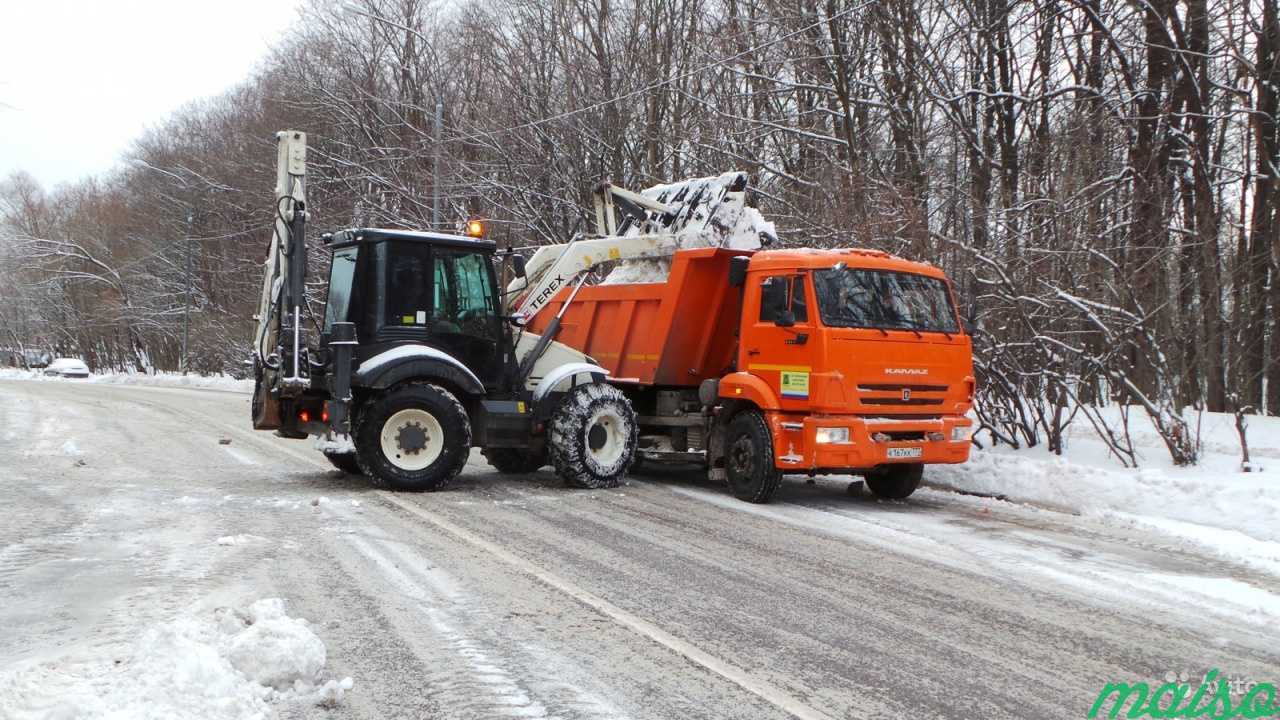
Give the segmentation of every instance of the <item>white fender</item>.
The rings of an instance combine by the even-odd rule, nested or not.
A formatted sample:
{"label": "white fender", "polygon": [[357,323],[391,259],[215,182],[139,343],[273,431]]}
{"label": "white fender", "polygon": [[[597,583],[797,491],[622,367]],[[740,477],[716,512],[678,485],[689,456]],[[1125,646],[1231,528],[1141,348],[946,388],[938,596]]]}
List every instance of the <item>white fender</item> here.
{"label": "white fender", "polygon": [[547,373],[539,382],[533,392],[533,401],[538,402],[553,389],[559,383],[576,375],[585,373],[609,375],[609,371],[595,364],[581,362],[579,363],[570,363],[559,366]]}
{"label": "white fender", "polygon": [[483,384],[466,365],[451,355],[436,348],[422,345],[402,345],[387,350],[363,361],[355,371],[353,377],[361,381],[365,380],[376,370],[387,363],[406,358],[416,358],[440,360],[461,370],[479,386],[483,387]]}

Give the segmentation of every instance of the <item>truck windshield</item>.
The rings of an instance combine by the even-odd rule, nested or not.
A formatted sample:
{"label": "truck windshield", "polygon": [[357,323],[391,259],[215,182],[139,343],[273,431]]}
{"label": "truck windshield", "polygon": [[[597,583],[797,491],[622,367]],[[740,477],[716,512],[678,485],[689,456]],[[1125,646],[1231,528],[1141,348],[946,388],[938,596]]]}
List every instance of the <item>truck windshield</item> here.
{"label": "truck windshield", "polygon": [[814,272],[814,283],[822,323],[832,327],[901,329],[950,333],[958,332],[956,316],[946,283],[939,279],[910,273],[838,267]]}
{"label": "truck windshield", "polygon": [[324,331],[329,332],[334,322],[346,321],[352,294],[352,288],[355,272],[358,248],[352,247],[340,250],[334,253],[330,276],[328,296],[325,315]]}

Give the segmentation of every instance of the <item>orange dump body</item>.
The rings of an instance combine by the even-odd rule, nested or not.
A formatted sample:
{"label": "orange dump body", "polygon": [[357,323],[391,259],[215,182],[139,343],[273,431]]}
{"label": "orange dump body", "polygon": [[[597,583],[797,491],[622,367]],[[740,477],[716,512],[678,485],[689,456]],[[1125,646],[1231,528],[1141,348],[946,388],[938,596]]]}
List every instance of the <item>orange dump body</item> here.
{"label": "orange dump body", "polygon": [[[561,320],[562,326],[556,340],[586,353],[610,372],[615,381],[668,386],[697,386],[703,379],[720,377],[733,366],[743,293],[728,285],[728,260],[735,255],[748,255],[752,252],[710,248],[679,251],[673,257],[667,282],[583,286]],[[563,289],[528,325],[533,332],[543,332],[571,294],[571,288]]]}
{"label": "orange dump body", "polygon": [[[956,323],[950,331],[829,325],[822,320],[815,276],[841,263],[853,268],[919,275],[947,281],[940,269],[872,250],[774,250],[754,252],[719,249],[696,249],[675,252],[667,282],[583,286],[566,311],[556,340],[585,353],[610,372],[614,383],[680,390],[699,386],[704,379],[718,378],[717,392],[722,401],[757,407],[770,429],[775,467],[790,472],[850,472],[899,463],[921,464],[966,462],[969,452],[968,432],[974,387],[971,340]],[[786,279],[793,324],[780,325],[762,309],[765,282]],[[534,332],[544,332],[572,292],[565,288],[529,324]],[[752,255],[742,288],[729,286],[729,260],[736,255]],[[655,421],[651,432],[682,424],[655,416],[658,411],[647,403],[640,415]],[[955,314],[953,299],[940,311]]]}

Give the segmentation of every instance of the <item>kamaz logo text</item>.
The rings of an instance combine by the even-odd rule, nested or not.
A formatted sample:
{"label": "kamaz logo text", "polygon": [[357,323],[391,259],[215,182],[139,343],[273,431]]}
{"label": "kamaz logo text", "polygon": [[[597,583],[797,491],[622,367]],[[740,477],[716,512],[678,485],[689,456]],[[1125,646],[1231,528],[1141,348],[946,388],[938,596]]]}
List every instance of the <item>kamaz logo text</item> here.
{"label": "kamaz logo text", "polygon": [[929,370],[921,368],[885,368],[884,373],[890,375],[927,375]]}

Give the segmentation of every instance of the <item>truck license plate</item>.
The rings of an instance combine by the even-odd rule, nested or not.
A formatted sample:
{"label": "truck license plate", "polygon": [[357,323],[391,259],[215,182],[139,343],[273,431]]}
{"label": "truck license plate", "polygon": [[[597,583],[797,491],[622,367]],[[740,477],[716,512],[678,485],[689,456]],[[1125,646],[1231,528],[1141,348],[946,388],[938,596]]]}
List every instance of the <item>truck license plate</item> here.
{"label": "truck license plate", "polygon": [[892,447],[887,449],[887,458],[917,458],[922,456],[922,448],[916,447]]}

